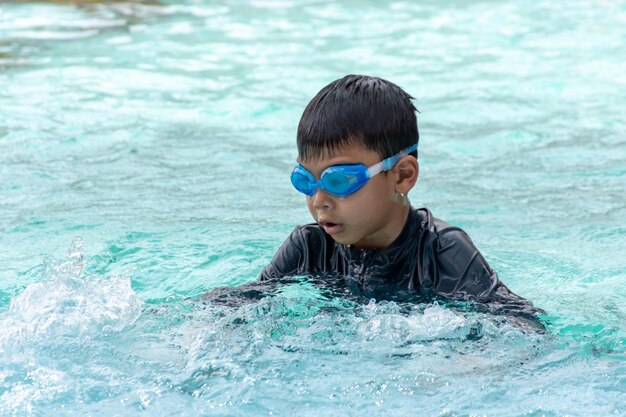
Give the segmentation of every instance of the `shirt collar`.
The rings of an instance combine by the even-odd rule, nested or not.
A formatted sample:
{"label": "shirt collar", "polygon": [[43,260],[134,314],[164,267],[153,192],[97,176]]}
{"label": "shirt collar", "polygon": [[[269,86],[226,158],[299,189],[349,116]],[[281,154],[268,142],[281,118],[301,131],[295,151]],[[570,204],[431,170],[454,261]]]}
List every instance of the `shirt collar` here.
{"label": "shirt collar", "polygon": [[419,217],[418,210],[412,207],[410,207],[404,226],[397,238],[385,249],[366,249],[356,248],[350,245],[339,245],[345,252],[349,253],[351,259],[357,259],[361,260],[365,257],[370,257],[376,254],[386,254],[393,262],[403,254],[403,249],[410,240],[413,234],[417,228],[419,223]]}

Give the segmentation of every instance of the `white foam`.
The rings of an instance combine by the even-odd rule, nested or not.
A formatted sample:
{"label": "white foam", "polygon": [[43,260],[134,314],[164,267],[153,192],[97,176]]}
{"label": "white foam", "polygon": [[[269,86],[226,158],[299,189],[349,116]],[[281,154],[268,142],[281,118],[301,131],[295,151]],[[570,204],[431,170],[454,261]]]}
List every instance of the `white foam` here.
{"label": "white foam", "polygon": [[434,339],[454,339],[467,337],[471,327],[471,322],[463,316],[436,304],[429,306],[422,311],[412,311],[409,315],[401,314],[397,303],[376,303],[372,301],[365,307],[366,313],[366,319],[360,326],[359,331],[367,340],[380,339],[387,339],[399,342]]}
{"label": "white foam", "polygon": [[76,238],[70,247],[66,258],[59,262],[52,261],[46,268],[41,282],[29,285],[23,292],[12,299],[8,312],[0,316],[0,327],[4,329],[0,337],[0,348],[5,349],[56,337],[73,338],[93,337],[120,331],[138,318],[142,310],[143,302],[131,288],[129,274],[100,277],[83,277],[84,262],[81,238]]}

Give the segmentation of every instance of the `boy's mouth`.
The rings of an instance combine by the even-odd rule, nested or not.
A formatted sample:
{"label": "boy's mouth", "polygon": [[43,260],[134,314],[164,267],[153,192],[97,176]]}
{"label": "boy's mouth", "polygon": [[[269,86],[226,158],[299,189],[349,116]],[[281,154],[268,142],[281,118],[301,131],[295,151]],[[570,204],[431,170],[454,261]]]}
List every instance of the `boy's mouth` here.
{"label": "boy's mouth", "polygon": [[341,231],[343,227],[343,225],[339,223],[335,223],[326,221],[319,221],[318,224],[324,229],[327,234],[332,235],[337,233]]}

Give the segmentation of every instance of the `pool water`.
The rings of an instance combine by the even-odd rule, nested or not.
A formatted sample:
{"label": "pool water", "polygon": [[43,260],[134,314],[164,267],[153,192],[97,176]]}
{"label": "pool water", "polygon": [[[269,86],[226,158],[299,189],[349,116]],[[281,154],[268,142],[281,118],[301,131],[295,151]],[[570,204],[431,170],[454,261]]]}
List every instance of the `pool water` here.
{"label": "pool water", "polygon": [[[181,416],[293,415],[328,416],[614,416],[626,416],[626,68],[626,3],[622,1],[521,2],[301,1],[152,1],[136,2],[2,2],[0,12],[0,415]],[[261,286],[242,302],[205,302],[200,297],[213,289],[252,283],[294,226],[311,221],[302,198],[290,186],[288,175],[296,156],[294,131],[306,103],[327,83],[352,72],[382,76],[400,85],[416,98],[420,131],[420,180],[409,196],[414,206],[430,208],[436,216],[465,229],[507,286],[545,311],[546,334],[529,331],[505,318],[435,302],[407,303],[361,299],[300,277],[277,286]]]}

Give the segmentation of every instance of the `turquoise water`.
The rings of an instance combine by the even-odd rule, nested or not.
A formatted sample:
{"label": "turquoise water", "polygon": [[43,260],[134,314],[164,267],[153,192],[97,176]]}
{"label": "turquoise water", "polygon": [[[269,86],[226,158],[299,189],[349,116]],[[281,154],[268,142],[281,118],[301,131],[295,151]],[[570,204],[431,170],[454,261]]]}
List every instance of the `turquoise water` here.
{"label": "turquoise water", "polygon": [[[626,416],[626,106],[626,2],[517,2],[408,2],[250,1],[225,2],[42,3],[2,2],[0,11],[0,415],[189,416],[281,415],[570,416]],[[295,129],[304,106],[323,85],[350,72],[388,77],[414,95],[419,109],[421,178],[410,196],[413,205],[429,207],[437,217],[465,228],[508,287],[547,311],[548,334],[527,333],[505,319],[434,304],[410,305],[368,300],[326,292],[303,280],[268,289],[242,307],[195,301],[214,288],[253,282],[294,225],[311,221],[302,198],[292,190],[287,176],[295,158]]]}

